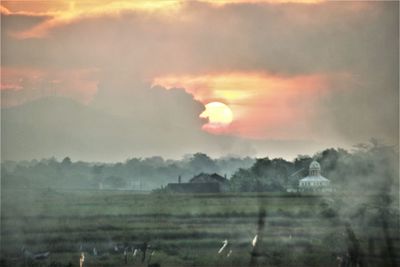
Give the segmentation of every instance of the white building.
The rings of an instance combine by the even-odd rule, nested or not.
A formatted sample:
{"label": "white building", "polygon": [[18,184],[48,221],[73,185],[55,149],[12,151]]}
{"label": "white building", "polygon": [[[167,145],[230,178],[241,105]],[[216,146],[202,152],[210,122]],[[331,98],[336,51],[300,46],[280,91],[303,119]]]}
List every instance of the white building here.
{"label": "white building", "polygon": [[332,188],[329,180],[321,175],[321,169],[320,164],[316,161],[314,161],[310,164],[309,169],[309,175],[299,181],[299,191],[302,192],[331,192]]}

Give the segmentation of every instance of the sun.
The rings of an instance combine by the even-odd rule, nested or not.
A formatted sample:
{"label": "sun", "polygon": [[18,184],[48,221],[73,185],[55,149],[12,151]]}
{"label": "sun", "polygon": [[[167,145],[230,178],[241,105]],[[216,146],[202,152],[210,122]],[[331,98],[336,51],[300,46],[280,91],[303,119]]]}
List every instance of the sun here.
{"label": "sun", "polygon": [[211,102],[205,105],[205,111],[200,114],[200,118],[204,118],[208,119],[208,125],[211,126],[226,126],[230,124],[233,120],[233,114],[231,109],[226,104],[219,102]]}

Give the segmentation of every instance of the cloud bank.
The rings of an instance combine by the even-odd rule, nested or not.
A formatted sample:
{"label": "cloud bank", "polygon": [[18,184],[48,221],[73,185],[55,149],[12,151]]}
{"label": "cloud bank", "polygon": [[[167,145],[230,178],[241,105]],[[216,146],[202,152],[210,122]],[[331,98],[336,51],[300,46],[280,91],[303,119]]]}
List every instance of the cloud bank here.
{"label": "cloud bank", "polygon": [[[279,1],[230,2],[217,5],[205,2],[187,2],[167,1],[169,6],[148,6],[144,0],[141,7],[108,1],[95,7],[81,4],[69,6],[62,1],[46,6],[32,6],[5,1],[2,5],[2,82],[2,108],[21,106],[35,99],[51,96],[68,97],[85,104],[87,108],[122,118],[127,131],[144,124],[151,132],[161,132],[158,136],[159,143],[171,145],[165,148],[159,144],[159,154],[172,154],[170,150],[184,151],[186,145],[196,143],[199,150],[223,153],[228,152],[235,142],[246,143],[244,150],[279,154],[279,148],[270,144],[302,143],[291,153],[284,149],[283,156],[319,146],[344,146],[377,137],[390,144],[398,145],[398,9],[398,2],[334,2],[298,3]],[[226,133],[231,144],[225,144],[219,136],[213,136],[200,130],[205,122],[198,117],[204,109],[203,105],[211,101],[221,101],[231,106],[236,118]],[[135,136],[135,142],[147,144],[155,143],[146,136]],[[176,124],[183,130],[164,134],[163,130]],[[184,133],[187,144],[181,144],[172,136]],[[142,148],[138,154],[157,151],[156,146],[151,149]],[[110,141],[114,146],[123,147],[123,142]],[[74,119],[84,126],[85,121],[79,118]],[[151,89],[154,84],[162,86]]]}

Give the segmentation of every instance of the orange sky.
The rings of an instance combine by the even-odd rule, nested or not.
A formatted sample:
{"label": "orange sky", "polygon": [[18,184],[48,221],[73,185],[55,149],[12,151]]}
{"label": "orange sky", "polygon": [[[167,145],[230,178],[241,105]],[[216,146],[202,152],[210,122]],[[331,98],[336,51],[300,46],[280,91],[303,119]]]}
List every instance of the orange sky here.
{"label": "orange sky", "polygon": [[[398,23],[392,7],[396,4],[355,1],[346,2],[311,0],[222,0],[218,1],[144,0],[117,0],[79,1],[54,0],[50,1],[1,1],[2,25],[2,106],[16,106],[47,95],[65,96],[94,107],[120,114],[143,116],[143,122],[150,118],[131,108],[151,101],[143,91],[148,89],[150,97],[156,98],[168,94],[180,101],[184,100],[196,131],[203,135],[202,129],[214,134],[226,134],[251,139],[299,139],[322,140],[329,134],[356,137],[367,135],[375,129],[385,129],[385,135],[391,135],[394,126],[386,118],[393,116],[395,107],[392,87],[393,75],[392,59],[396,56],[393,46],[393,31]],[[223,129],[208,127],[199,118],[202,106],[215,101],[225,103],[233,112],[233,121]],[[180,95],[170,90],[150,90],[152,85],[159,85],[168,89],[177,87],[186,90]],[[370,115],[355,119],[347,114],[355,112]],[[378,90],[386,97],[374,97]],[[171,109],[175,110],[176,102],[170,101]],[[178,114],[173,114],[170,118],[175,119]]]}
{"label": "orange sky", "polygon": [[[179,0],[133,0],[135,1],[127,0],[85,0],[81,1],[61,0],[44,1],[42,0],[33,1],[15,0],[7,0],[2,1],[2,5],[12,12],[52,13],[74,11],[76,12],[102,9],[105,10],[106,8],[123,9],[131,8],[132,9],[152,9],[167,8],[185,1]],[[274,3],[278,4],[283,3],[306,3],[310,4],[323,2],[325,0],[198,0],[201,2],[205,2],[217,5],[248,3]]]}
{"label": "orange sky", "polygon": [[1,67],[1,78],[0,90],[16,95],[15,97],[7,98],[7,100],[2,99],[2,106],[13,106],[24,103],[31,100],[50,95],[68,97],[87,104],[93,97],[97,90],[97,82],[92,75],[97,71],[93,69],[60,70],[52,69],[52,70],[32,68],[19,68]]}
{"label": "orange sky", "polygon": [[[290,124],[296,123],[296,119],[309,120],[313,119],[312,104],[316,105],[318,99],[328,90],[328,76],[322,75],[309,75],[290,77],[275,76],[264,73],[218,73],[194,76],[179,76],[169,75],[155,78],[152,84],[169,88],[183,88],[204,104],[217,101],[227,104],[232,109],[234,120],[223,132],[253,138],[273,138],[279,136],[287,139],[292,133],[287,131],[288,136],[282,136],[283,128],[290,128]],[[205,127],[212,133],[221,133],[221,129]],[[311,136],[311,132],[303,131],[302,136]],[[312,105],[307,107],[303,104]]]}
{"label": "orange sky", "polygon": [[[302,129],[296,137],[301,138],[312,135],[311,129],[298,124],[297,118],[304,120],[313,120],[311,105],[316,105],[319,97],[327,92],[329,75],[315,74],[288,76],[272,75],[265,72],[249,71],[234,71],[232,72],[214,72],[210,73],[170,75],[166,74],[151,78],[153,83],[168,88],[176,87],[183,88],[203,104],[218,101],[224,103],[229,106],[233,113],[233,122],[222,130],[217,127],[207,127],[207,123],[202,128],[209,132],[217,134],[221,133],[253,138],[289,138],[292,134],[291,129]],[[19,14],[27,16],[47,16],[43,21],[25,30],[8,33],[22,41],[26,39],[46,38],[50,32],[73,22],[78,22],[84,18],[120,15],[124,11],[137,11],[165,16],[166,19],[176,19],[184,2],[179,0],[159,0],[115,1],[109,0],[87,1],[3,1],[2,13],[7,14]],[[33,96],[38,97],[43,94],[56,94],[75,98],[86,103],[91,100],[96,93],[97,80],[90,76],[96,71],[90,69],[56,70],[36,69],[31,67],[18,69],[12,68],[2,68],[5,79],[2,83],[2,89],[12,89],[33,88],[28,95],[19,97],[20,101]],[[203,1],[218,7],[228,4],[253,3],[283,4],[290,3],[315,4],[321,0],[253,0],[249,1],[239,0],[223,0],[219,1]],[[42,90],[33,90],[42,86]],[[178,56],[181,50],[176,50]],[[8,105],[18,104],[18,102]]]}
{"label": "orange sky", "polygon": [[[129,0],[97,0],[75,1],[63,0],[41,1],[21,1],[2,1],[1,8],[1,12],[7,14],[19,14],[35,16],[49,16],[49,18],[42,23],[28,30],[20,32],[14,33],[16,37],[23,39],[26,38],[36,38],[46,36],[51,29],[63,25],[68,24],[85,17],[94,17],[104,15],[115,15],[127,10],[134,11],[157,12],[169,15],[175,14],[185,2],[181,0],[137,0],[133,1]],[[199,0],[198,2],[208,3],[217,6],[221,6],[229,4],[254,3],[264,3],[279,4],[292,3],[313,4],[322,2],[325,0]]]}

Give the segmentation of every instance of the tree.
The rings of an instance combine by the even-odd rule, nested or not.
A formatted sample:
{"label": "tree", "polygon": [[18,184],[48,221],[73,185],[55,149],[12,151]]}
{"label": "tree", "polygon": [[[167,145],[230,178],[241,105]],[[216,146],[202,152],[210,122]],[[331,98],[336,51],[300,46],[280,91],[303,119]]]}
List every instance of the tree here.
{"label": "tree", "polygon": [[98,176],[102,174],[104,167],[104,165],[95,165],[94,167],[93,165],[92,172],[95,176]]}
{"label": "tree", "polygon": [[195,153],[189,161],[189,167],[191,171],[193,174],[206,173],[211,173],[218,172],[218,169],[216,163],[207,155],[203,153]]}
{"label": "tree", "polygon": [[65,157],[61,163],[63,166],[70,166],[72,163],[70,158],[69,157]]}
{"label": "tree", "polygon": [[262,158],[256,160],[255,164],[248,170],[241,169],[232,176],[231,182],[234,190],[239,191],[249,191],[258,192],[262,191],[275,192],[282,192],[286,189],[288,182],[288,178],[293,169],[293,163],[287,161],[283,159],[275,159],[271,160],[268,158]]}

